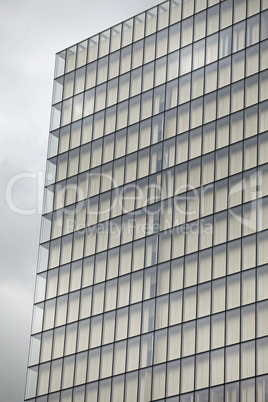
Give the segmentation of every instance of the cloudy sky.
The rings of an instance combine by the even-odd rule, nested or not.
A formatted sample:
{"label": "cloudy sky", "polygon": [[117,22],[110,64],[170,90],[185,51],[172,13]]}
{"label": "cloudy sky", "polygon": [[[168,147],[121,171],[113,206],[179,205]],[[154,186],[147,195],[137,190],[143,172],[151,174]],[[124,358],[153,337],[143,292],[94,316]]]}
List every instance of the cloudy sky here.
{"label": "cloudy sky", "polygon": [[159,3],[159,0],[104,0],[100,1],[86,0],[0,0],[0,31],[1,43],[0,66],[0,153],[1,217],[0,314],[1,331],[0,336],[0,402],[22,402],[24,398],[24,391],[30,331],[40,224],[40,212],[43,188],[43,178],[45,169],[55,53]]}

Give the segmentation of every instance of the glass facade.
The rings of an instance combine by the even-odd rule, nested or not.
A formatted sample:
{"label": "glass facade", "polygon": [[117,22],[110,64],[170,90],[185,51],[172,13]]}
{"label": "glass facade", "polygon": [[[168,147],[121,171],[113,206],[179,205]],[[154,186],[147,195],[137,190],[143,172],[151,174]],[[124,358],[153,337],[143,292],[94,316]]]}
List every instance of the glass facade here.
{"label": "glass facade", "polygon": [[25,400],[29,402],[145,402],[153,401],[188,402],[268,402],[268,0],[170,0],[57,54],[56,62],[47,169],[34,309]]}

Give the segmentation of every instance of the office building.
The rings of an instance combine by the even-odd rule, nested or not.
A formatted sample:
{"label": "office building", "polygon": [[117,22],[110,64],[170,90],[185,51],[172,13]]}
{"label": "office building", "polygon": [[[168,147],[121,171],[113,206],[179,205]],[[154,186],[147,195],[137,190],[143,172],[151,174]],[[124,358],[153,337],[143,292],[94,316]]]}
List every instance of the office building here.
{"label": "office building", "polygon": [[159,401],[182,402],[268,402],[268,0],[169,0],[57,54],[44,202],[33,321],[26,391],[27,402],[140,402]]}

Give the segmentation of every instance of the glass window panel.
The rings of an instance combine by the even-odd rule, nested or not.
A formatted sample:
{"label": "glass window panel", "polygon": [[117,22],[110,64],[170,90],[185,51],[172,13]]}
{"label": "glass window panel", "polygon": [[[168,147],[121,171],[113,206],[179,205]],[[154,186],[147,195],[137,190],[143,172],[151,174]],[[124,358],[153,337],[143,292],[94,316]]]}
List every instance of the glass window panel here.
{"label": "glass window panel", "polygon": [[182,18],[185,18],[193,14],[194,10],[194,0],[186,0],[183,5],[183,14]]}
{"label": "glass window panel", "polygon": [[[263,338],[265,339],[258,340],[257,343],[257,374],[256,372],[257,375],[264,374],[267,372],[267,353],[268,351],[267,338]],[[250,352],[252,352],[250,357],[253,358],[254,349],[252,347],[248,354],[250,354]],[[254,346],[254,342],[253,345],[251,342],[252,346]],[[251,369],[253,372],[252,368]]]}
{"label": "glass window panel", "polygon": [[99,40],[99,53],[98,57],[101,57],[107,54],[109,50],[110,36],[110,30],[107,30],[107,31],[100,33]]}
{"label": "glass window panel", "polygon": [[[247,79],[245,85],[246,94],[245,99],[245,106],[247,107],[252,105],[253,104],[258,102],[258,78],[259,77],[255,76]],[[265,83],[264,86],[265,88]]]}
{"label": "glass window panel", "polygon": [[212,312],[217,312],[221,311],[225,309],[225,279],[219,279],[215,281],[214,280],[212,287]]}
{"label": "glass window panel", "polygon": [[194,26],[194,39],[195,41],[204,37],[205,37],[206,27],[206,11],[204,11],[200,13],[195,15]]}
{"label": "glass window panel", "polygon": [[156,56],[157,58],[163,56],[167,53],[167,46],[168,32],[168,28],[157,33],[156,44]]}
{"label": "glass window panel", "polygon": [[55,77],[59,77],[59,76],[64,74],[65,66],[66,51],[59,52],[61,53],[56,54]]}
{"label": "glass window panel", "polygon": [[179,82],[179,104],[186,102],[190,100],[190,92],[191,78],[190,74],[184,77],[180,77]]}
{"label": "glass window panel", "polygon": [[191,288],[184,291],[184,312],[183,310],[184,321],[190,320],[195,318],[196,316],[196,287],[192,288]]}
{"label": "glass window panel", "polygon": [[75,360],[74,362],[75,356],[71,356],[66,358],[63,360],[63,364],[62,383],[62,388],[67,388],[72,386],[73,385],[74,375],[74,366]]}
{"label": "glass window panel", "polygon": [[194,388],[194,357],[188,357],[190,358],[183,359],[181,362],[181,392],[185,392],[192,391]]}
{"label": "glass window panel", "polygon": [[168,55],[167,70],[167,80],[170,80],[174,78],[178,77],[179,65],[179,50]]}
{"label": "glass window panel", "polygon": [[128,101],[126,101],[119,104],[117,110],[117,130],[118,130],[126,126],[127,126],[128,114]]}
{"label": "glass window panel", "polygon": [[255,372],[255,342],[253,341],[254,342],[249,342],[241,344],[241,378],[246,378],[252,376],[254,376]]}
{"label": "glass window panel", "polygon": [[173,25],[170,27],[169,28],[169,50],[167,51],[171,52],[178,49],[180,45],[180,23],[176,23],[178,24]]}
{"label": "glass window panel", "polygon": [[122,74],[130,70],[131,64],[131,47],[129,46],[124,49],[122,49],[121,53],[120,70],[120,74]]}
{"label": "glass window panel", "polygon": [[229,57],[227,58],[222,59],[224,60],[220,60],[219,65],[218,84],[219,87],[222,87],[227,85],[230,84],[231,68],[231,58]]}
{"label": "glass window panel", "polygon": [[239,379],[239,346],[232,346],[227,348],[226,347],[226,352],[225,359],[226,357],[225,368],[225,379],[227,382],[234,381]]}
{"label": "glass window panel", "polygon": [[105,402],[109,400],[110,400],[111,386],[111,379],[107,379],[100,382],[99,387],[99,396],[98,401],[101,402]]}
{"label": "glass window panel", "polygon": [[182,26],[181,35],[181,46],[185,46],[191,43],[192,42],[193,28],[193,17],[190,17],[189,19],[183,20],[181,26]]}
{"label": "glass window panel", "polygon": [[98,383],[91,383],[93,384],[88,384],[86,390],[86,401],[89,402],[97,402],[98,387]]}
{"label": "glass window panel", "polygon": [[118,101],[121,101],[127,98],[128,98],[129,94],[130,75],[129,73],[120,77],[119,82],[119,90]]}
{"label": "glass window panel", "polygon": [[96,62],[92,63],[87,65],[86,74],[86,83],[85,88],[88,89],[94,87],[96,83],[96,76],[97,66]]}
{"label": "glass window panel", "polygon": [[222,383],[224,379],[224,349],[222,349],[215,351],[211,352],[210,363],[210,385],[216,385]]}
{"label": "glass window panel", "polygon": [[173,0],[171,1],[170,16],[170,22],[171,24],[180,20],[181,18],[181,14],[182,2],[179,0]]}
{"label": "glass window panel", "polygon": [[66,61],[65,72],[68,72],[74,69],[75,68],[76,54],[76,46],[70,47],[72,48],[67,49],[66,56]]}
{"label": "glass window panel", "polygon": [[156,60],[155,65],[155,80],[154,85],[157,86],[165,82],[166,80],[166,64],[167,60],[166,56],[160,59]]}
{"label": "glass window panel", "polygon": [[259,45],[256,45],[246,50],[246,75],[248,76],[258,72],[259,64]]}
{"label": "glass window panel", "polygon": [[213,91],[217,88],[217,63],[213,63],[208,66],[205,67],[205,92],[207,93]]}
{"label": "glass window panel", "polygon": [[195,350],[195,322],[191,322],[183,325],[182,340],[182,357],[194,354]]}
{"label": "glass window panel", "polygon": [[198,277],[198,282],[201,283],[211,279],[211,271],[212,263],[211,252],[210,250],[206,250],[199,253],[199,258]]}
{"label": "glass window panel", "polygon": [[153,341],[153,334],[151,333],[152,334],[147,334],[142,336],[141,339],[141,348],[140,363],[140,367],[144,367],[148,366],[152,364]]}
{"label": "glass window panel", "polygon": [[[114,79],[114,80],[108,82],[107,91],[107,106],[110,106],[116,103],[117,99],[118,87],[118,79]],[[103,97],[105,101],[105,96],[103,93]],[[103,88],[105,88],[104,86]]]}
{"label": "glass window panel", "polygon": [[85,118],[82,122],[82,138],[81,142],[82,144],[86,143],[90,141],[92,136],[92,127],[93,119],[91,115],[90,117]]}
{"label": "glass window panel", "polygon": [[152,35],[145,39],[144,46],[144,63],[148,63],[150,61],[154,60],[155,56],[155,42],[156,36],[154,35]]}
{"label": "glass window panel", "polygon": [[232,6],[231,2],[226,1],[228,2],[223,2],[221,3],[220,20],[221,29],[222,29],[232,24]]}
{"label": "glass window panel", "polygon": [[109,73],[108,78],[110,79],[116,77],[119,73],[119,63],[120,53],[118,50],[117,52],[110,54],[109,59]]}
{"label": "glass window panel", "polygon": [[129,119],[128,124],[133,124],[139,121],[140,111],[140,95],[139,95],[135,97],[131,99],[130,98],[129,107]]}
{"label": "glass window panel", "polygon": [[236,52],[244,48],[245,46],[245,22],[241,22],[241,23],[234,25],[233,30],[233,52]]}
{"label": "glass window panel", "polygon": [[195,388],[198,388],[196,389],[208,387],[209,383],[209,355],[207,352],[206,354],[198,355],[196,359],[196,369]]}
{"label": "glass window panel", "polygon": [[47,394],[46,393],[48,392],[48,388],[50,369],[50,363],[46,363],[39,366],[38,377],[37,395]]}
{"label": "glass window panel", "polygon": [[75,79],[75,88],[74,93],[76,94],[83,91],[84,90],[85,82],[85,67],[76,70]]}
{"label": "glass window panel", "polygon": [[51,370],[51,375],[49,388],[49,392],[59,391],[61,383],[62,365],[62,359],[60,359],[52,362],[50,372]]}
{"label": "glass window panel", "polygon": [[259,25],[259,15],[255,15],[257,16],[252,17],[247,20],[247,46],[249,46],[258,42],[259,40],[259,30],[260,32]]}
{"label": "glass window panel", "polygon": [[257,243],[258,245],[258,265],[260,265],[268,262],[267,253],[265,252],[267,245],[268,241],[267,232],[263,232],[258,235]]}
{"label": "glass window panel", "polygon": [[[260,91],[259,98],[260,96],[260,101],[266,100],[267,99],[268,83],[268,76],[267,71],[262,73],[261,72],[260,79]],[[258,82],[254,82],[255,86],[256,93],[258,92],[257,83]],[[255,99],[257,98],[255,96],[254,100],[257,102]]]}
{"label": "glass window panel", "polygon": [[168,296],[163,296],[156,299],[156,305],[155,328],[157,329],[162,328],[167,326],[168,322]]}
{"label": "glass window panel", "polygon": [[154,345],[154,364],[155,364],[167,361],[166,360],[167,338],[167,330],[165,329],[166,330],[161,330],[156,332],[155,334]]}
{"label": "glass window panel", "polygon": [[138,176],[139,178],[147,175],[149,171],[149,154],[148,150],[144,150],[144,151],[139,152],[138,159]]}
{"label": "glass window panel", "polygon": [[246,15],[246,1],[244,0],[238,0],[234,6],[234,22],[241,21],[239,20],[245,19]]}
{"label": "glass window panel", "polygon": [[50,126],[50,130],[54,130],[60,127],[61,116],[62,104],[60,103],[52,107],[51,112],[51,119]]}
{"label": "glass window panel", "polygon": [[88,55],[88,62],[92,61],[96,59],[97,59],[98,51],[99,36],[97,34],[96,36],[90,39],[89,38]]}
{"label": "glass window panel", "polygon": [[[264,402],[267,394],[267,375],[262,377],[261,377],[257,379],[257,386],[256,384],[257,390],[257,402]],[[252,385],[253,391],[254,394],[254,381]]]}
{"label": "glass window panel", "polygon": [[142,66],[143,59],[143,55],[144,41],[142,40],[134,44],[133,45],[132,62],[132,69],[140,66],[141,64]]}
{"label": "glass window panel", "polygon": [[[191,91],[192,89],[192,93],[191,95],[192,99],[200,96],[203,95],[204,83],[204,70],[202,69],[197,71],[192,74],[192,86]],[[216,102],[215,105],[216,107]]]}
{"label": "glass window panel", "polygon": [[107,80],[108,66],[108,56],[107,56],[103,58],[98,60],[97,77],[97,83],[99,84]]}
{"label": "glass window panel", "polygon": [[232,60],[232,80],[233,82],[241,79],[244,78],[244,72],[245,56],[244,51],[243,51],[233,55]]}
{"label": "glass window panel", "polygon": [[262,300],[266,298],[267,296],[266,292],[268,281],[268,266],[263,266],[265,267],[258,268],[257,273],[257,296],[258,300]]}
{"label": "glass window panel", "polygon": [[243,139],[243,113],[242,111],[240,112],[235,114],[231,116],[231,134],[230,139],[231,143],[233,143],[239,141]]}
{"label": "glass window panel", "polygon": [[209,35],[219,30],[219,5],[216,5],[216,6],[209,8],[207,14],[207,35]]}
{"label": "glass window panel", "polygon": [[211,289],[210,285],[204,284],[205,285],[200,285],[198,288],[198,312],[197,310],[198,317],[200,317],[211,314],[210,313],[211,299]]}
{"label": "glass window panel", "polygon": [[163,112],[165,107],[165,90],[164,86],[160,86],[154,90],[153,109],[153,114],[157,114]]}
{"label": "glass window panel", "polygon": [[224,401],[224,388],[223,386],[219,386],[210,389],[210,400],[214,402],[214,401],[216,402],[220,401]]}
{"label": "glass window panel", "polygon": [[196,127],[202,125],[203,111],[203,99],[201,98],[202,99],[198,99],[191,102],[191,129]]}
{"label": "glass window panel", "polygon": [[73,95],[74,83],[74,72],[73,72],[66,74],[64,78],[63,95],[63,99],[65,99],[70,97]]}
{"label": "glass window panel", "polygon": [[151,9],[147,11],[146,12],[146,36],[151,34],[155,32],[156,30],[157,12],[157,7]]}
{"label": "glass window panel", "polygon": [[218,34],[216,34],[209,36],[206,40],[206,64],[208,64],[212,62],[217,60],[218,56]]}
{"label": "glass window panel", "polygon": [[67,322],[69,322],[76,321],[78,318],[79,305],[80,301],[79,296],[80,298],[80,293],[78,290],[77,292],[71,293],[69,296],[68,303],[68,307]]}
{"label": "glass window panel", "polygon": [[66,329],[65,338],[65,344],[64,353],[65,355],[72,354],[74,353],[76,348],[77,330],[77,323],[72,324],[68,325],[67,325]]}
{"label": "glass window panel", "polygon": [[218,314],[212,317],[211,326],[211,346],[214,350],[214,348],[222,347],[224,345],[224,341],[225,335],[224,337],[225,331],[225,316],[223,312],[222,314]]}
{"label": "glass window panel", "polygon": [[209,349],[210,345],[210,318],[208,317],[209,318],[204,318],[197,321],[196,334],[196,339],[197,337],[196,344],[196,351],[197,353],[205,351]]}
{"label": "glass window panel", "polygon": [[180,57],[180,74],[182,75],[187,73],[191,71],[192,61],[192,45],[190,45],[186,47],[182,49],[181,48]]}
{"label": "glass window panel", "polygon": [[[268,15],[267,11],[261,14],[261,39],[264,40],[262,39],[267,39],[268,35],[267,25]],[[264,7],[263,8],[264,10]]]}
{"label": "glass window panel", "polygon": [[183,105],[178,108],[178,125],[177,130],[179,134],[189,129],[189,103],[188,103],[184,105]]}
{"label": "glass window panel", "polygon": [[168,25],[169,17],[169,3],[168,1],[166,2],[161,4],[158,8],[158,25],[157,29],[159,30],[166,27]]}
{"label": "glass window panel", "polygon": [[240,304],[240,274],[236,274],[231,276],[227,278],[227,309],[233,308],[239,306]]}
{"label": "glass window panel", "polygon": [[165,364],[162,365],[153,367],[153,382],[152,395],[153,399],[156,399],[161,398],[165,396],[165,382],[166,372],[166,368]]}
{"label": "glass window panel", "polygon": [[265,102],[261,104],[259,110],[259,128],[260,132],[267,130],[268,126],[268,122],[267,113],[268,102]]}
{"label": "glass window panel", "polygon": [[110,376],[111,376],[112,372],[113,351],[113,346],[107,345],[108,346],[103,346],[101,349],[101,363],[100,378],[104,378]]}
{"label": "glass window panel", "polygon": [[[232,112],[236,112],[238,110],[243,108],[244,104],[244,83],[239,82],[239,83],[232,85]],[[250,93],[247,89],[247,94],[246,101],[251,98]]]}
{"label": "glass window panel", "polygon": [[142,68],[139,68],[131,72],[131,86],[130,95],[133,96],[141,92],[142,71]]}
{"label": "glass window panel", "polygon": [[154,77],[154,62],[147,64],[143,67],[143,86],[142,90],[145,91],[152,88],[153,87]]}
{"label": "glass window panel", "polygon": [[241,309],[241,340],[244,341],[255,338],[255,306],[248,306]]}
{"label": "glass window panel", "polygon": [[240,341],[240,310],[239,308],[235,310],[232,310],[226,313],[226,344],[228,345],[236,343]]}
{"label": "glass window panel", "polygon": [[[262,302],[257,304],[257,337],[266,336],[268,333],[267,318],[266,320],[267,314],[268,306],[266,301]],[[254,331],[252,337],[254,337]],[[249,306],[248,309],[250,308]],[[254,312],[255,314],[255,309]]]}
{"label": "glass window panel", "polygon": [[111,28],[111,37],[110,48],[110,52],[112,52],[120,48],[121,40],[121,24],[115,27]]}
{"label": "glass window panel", "polygon": [[126,21],[123,23],[122,36],[122,46],[125,46],[131,43],[132,39],[133,29],[133,19],[129,19],[131,20]]}
{"label": "glass window panel", "polygon": [[167,387],[166,394],[167,396],[171,396],[179,393],[179,386],[180,370],[180,366],[179,361],[175,361],[177,362],[172,362],[167,365]]}
{"label": "glass window panel", "polygon": [[218,118],[226,115],[230,113],[230,88],[228,87],[226,88],[224,88],[218,91]]}
{"label": "glass window panel", "polygon": [[168,360],[172,360],[180,357],[181,353],[181,326],[177,326],[169,328],[168,337]]}
{"label": "glass window panel", "polygon": [[134,18],[134,41],[138,40],[144,36],[144,32],[145,18],[145,13],[139,15]]}

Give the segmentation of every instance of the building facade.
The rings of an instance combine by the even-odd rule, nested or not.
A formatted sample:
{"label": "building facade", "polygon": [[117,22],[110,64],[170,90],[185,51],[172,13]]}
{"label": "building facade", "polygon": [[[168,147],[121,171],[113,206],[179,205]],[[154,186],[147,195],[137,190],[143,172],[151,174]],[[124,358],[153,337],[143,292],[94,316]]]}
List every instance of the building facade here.
{"label": "building facade", "polygon": [[56,61],[50,136],[32,331],[25,400],[32,402],[146,402],[153,401],[188,402],[268,402],[268,4],[268,0],[170,0],[57,54]]}

